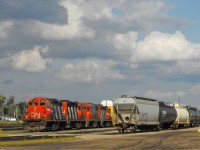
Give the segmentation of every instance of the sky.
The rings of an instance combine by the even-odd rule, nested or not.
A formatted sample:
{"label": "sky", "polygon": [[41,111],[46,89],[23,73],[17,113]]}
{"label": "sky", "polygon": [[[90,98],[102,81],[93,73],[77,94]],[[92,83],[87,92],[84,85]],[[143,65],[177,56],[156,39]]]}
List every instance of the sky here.
{"label": "sky", "polygon": [[170,102],[180,102],[184,104],[200,107],[200,9],[200,0],[194,0],[113,0],[37,0],[0,0],[0,93],[8,97],[14,95],[16,102],[25,101],[35,97],[46,97],[62,99],[68,99],[74,101],[83,101],[99,103],[104,99],[112,99],[115,97],[123,95],[147,97]]}

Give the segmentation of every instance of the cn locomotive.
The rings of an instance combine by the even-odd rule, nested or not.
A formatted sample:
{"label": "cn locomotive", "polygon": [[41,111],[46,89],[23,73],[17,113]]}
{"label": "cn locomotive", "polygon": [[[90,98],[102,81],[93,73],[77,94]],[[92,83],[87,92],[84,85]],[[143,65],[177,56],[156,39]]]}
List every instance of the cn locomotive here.
{"label": "cn locomotive", "polygon": [[98,104],[88,103],[84,102],[80,103],[81,102],[75,102],[67,100],[50,99],[50,98],[37,97],[28,101],[28,103],[27,114],[24,114],[24,121],[23,125],[24,129],[34,131],[40,131],[44,130],[48,131],[50,130],[69,129],[74,128],[78,129],[82,128],[103,127],[108,127],[112,126],[112,124],[111,111],[109,107]]}
{"label": "cn locomotive", "polygon": [[183,127],[191,127],[199,125],[200,121],[200,113],[198,109],[194,107],[186,106],[176,103],[168,103],[148,98],[139,97],[135,96],[131,97],[124,95],[123,96],[114,98],[113,106],[114,108],[115,118],[113,119],[113,123],[114,127],[116,127],[119,132],[124,132],[125,130],[129,130],[130,132],[134,132],[139,129],[139,130],[144,131],[164,129],[169,129],[167,128],[175,129]]}

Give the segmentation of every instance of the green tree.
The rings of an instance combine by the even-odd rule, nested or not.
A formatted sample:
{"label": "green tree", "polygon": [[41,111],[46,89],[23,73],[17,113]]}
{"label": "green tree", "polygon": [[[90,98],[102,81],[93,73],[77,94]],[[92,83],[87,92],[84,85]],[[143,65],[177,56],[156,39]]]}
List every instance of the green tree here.
{"label": "green tree", "polygon": [[4,116],[8,116],[8,113],[9,111],[7,106],[4,106]]}
{"label": "green tree", "polygon": [[5,102],[6,98],[7,97],[1,94],[0,97],[0,113],[3,117],[4,115],[4,113],[3,106]]}
{"label": "green tree", "polygon": [[6,98],[7,97],[1,94],[0,97],[0,106],[4,106],[3,105],[5,102]]}
{"label": "green tree", "polygon": [[10,104],[14,104],[15,97],[14,96],[10,96],[7,100],[7,101],[6,105],[9,106]]}
{"label": "green tree", "polygon": [[22,117],[24,116],[22,115],[26,113],[27,103],[28,102],[19,102],[18,106],[19,110],[19,114],[18,115]]}
{"label": "green tree", "polygon": [[16,109],[17,105],[15,104],[9,104],[11,105],[7,106],[8,110],[8,116],[11,117],[15,117],[16,115]]}

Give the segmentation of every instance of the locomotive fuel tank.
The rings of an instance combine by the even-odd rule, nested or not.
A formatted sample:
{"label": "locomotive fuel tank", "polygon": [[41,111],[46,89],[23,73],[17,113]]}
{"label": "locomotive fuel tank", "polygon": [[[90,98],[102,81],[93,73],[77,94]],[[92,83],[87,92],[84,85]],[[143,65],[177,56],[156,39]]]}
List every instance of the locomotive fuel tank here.
{"label": "locomotive fuel tank", "polygon": [[160,109],[159,112],[159,118],[161,127],[164,129],[170,128],[171,126],[175,121],[177,117],[177,112],[175,108],[171,106],[173,105],[171,103],[159,102]]}

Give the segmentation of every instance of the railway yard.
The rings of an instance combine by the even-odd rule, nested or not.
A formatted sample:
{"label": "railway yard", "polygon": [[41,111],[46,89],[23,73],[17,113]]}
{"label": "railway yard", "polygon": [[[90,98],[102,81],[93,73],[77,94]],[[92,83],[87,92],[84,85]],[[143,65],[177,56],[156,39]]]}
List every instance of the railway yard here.
{"label": "railway yard", "polygon": [[26,132],[28,131],[19,132],[16,134],[12,134],[0,135],[0,141],[18,141],[26,139],[38,139],[50,137],[74,137],[73,141],[65,141],[53,143],[47,143],[30,145],[18,146],[0,147],[0,149],[5,150],[18,150],[27,149],[31,150],[40,149],[46,150],[47,149],[200,149],[200,133],[198,133],[199,126],[195,128],[189,128],[177,130],[164,130],[157,132],[142,132],[138,131],[135,133],[118,133],[118,131],[113,128],[88,129],[76,130],[69,130],[46,132]]}

